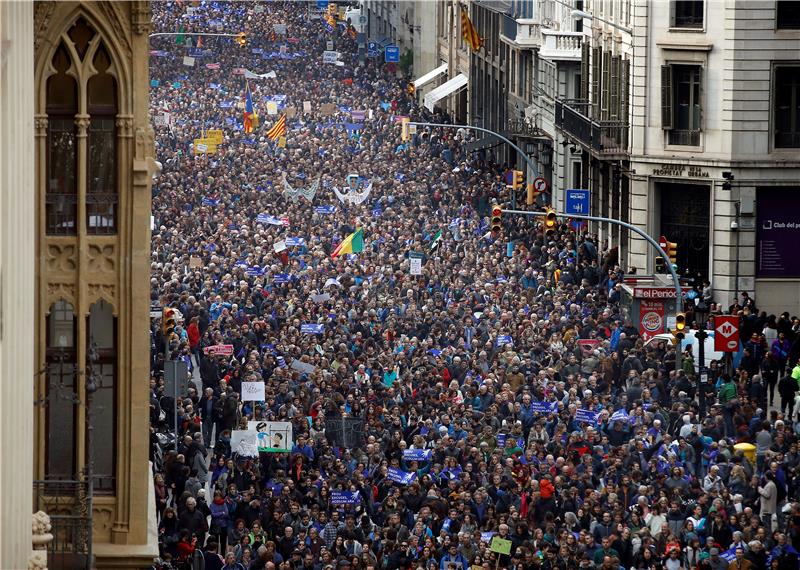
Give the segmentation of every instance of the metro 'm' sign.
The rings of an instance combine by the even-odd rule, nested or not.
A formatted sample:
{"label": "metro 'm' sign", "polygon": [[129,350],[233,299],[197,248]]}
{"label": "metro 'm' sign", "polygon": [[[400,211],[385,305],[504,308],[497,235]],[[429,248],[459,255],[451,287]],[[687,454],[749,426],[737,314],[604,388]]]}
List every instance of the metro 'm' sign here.
{"label": "metro 'm' sign", "polygon": [[739,341],[739,317],[734,315],[726,315],[724,316],[716,316],[714,319],[714,327],[715,333],[714,338],[715,350],[723,352],[734,352],[738,351]]}

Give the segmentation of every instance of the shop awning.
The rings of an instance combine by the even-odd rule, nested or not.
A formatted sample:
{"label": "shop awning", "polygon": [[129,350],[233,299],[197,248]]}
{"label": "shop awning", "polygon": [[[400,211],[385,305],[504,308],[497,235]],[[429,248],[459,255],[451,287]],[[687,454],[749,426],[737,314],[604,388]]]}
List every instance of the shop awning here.
{"label": "shop awning", "polygon": [[449,64],[445,63],[440,66],[427,73],[412,82],[414,86],[417,89],[428,83],[440,75],[447,72]]}
{"label": "shop awning", "polygon": [[424,95],[424,105],[429,111],[433,111],[434,105],[440,100],[456,92],[467,85],[469,80],[467,76],[463,74],[460,74]]}

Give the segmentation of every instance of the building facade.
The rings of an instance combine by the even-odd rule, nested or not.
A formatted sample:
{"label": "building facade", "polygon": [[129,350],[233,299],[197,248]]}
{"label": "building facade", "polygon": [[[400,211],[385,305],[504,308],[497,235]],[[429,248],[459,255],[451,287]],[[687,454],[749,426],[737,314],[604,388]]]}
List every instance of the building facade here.
{"label": "building facade", "polygon": [[[478,53],[469,53],[468,120],[513,139],[537,165],[526,177],[542,176],[550,186],[547,201],[562,211],[567,188],[590,189],[592,214],[634,223],[652,235],[677,243],[677,271],[686,278],[711,282],[716,300],[729,305],[738,291],[748,291],[765,310],[800,312],[800,267],[791,254],[791,244],[797,242],[796,223],[785,214],[798,206],[798,150],[800,34],[796,7],[790,2],[710,2],[702,0],[570,0],[475,0],[465,5],[485,45]],[[615,225],[592,223],[592,228],[625,266],[646,274],[655,271],[655,252],[642,239]],[[439,24],[439,60],[462,43],[460,30]],[[509,161],[525,171],[523,159],[499,147],[493,151],[497,162]],[[439,13],[446,16],[448,2],[443,2]]]}
{"label": "building facade", "polygon": [[[148,568],[157,552],[154,499],[149,462],[149,362],[134,356],[149,353],[149,281],[151,185],[155,170],[153,135],[148,116],[149,1],[126,2],[19,2],[3,4],[4,74],[25,67],[25,73],[2,83],[3,113],[16,113],[9,123],[16,130],[2,140],[20,141],[19,148],[3,148],[3,247],[15,247],[15,257],[3,257],[3,277],[14,275],[15,282],[2,291],[18,293],[17,307],[3,310],[3,324],[13,326],[15,337],[7,342],[16,352],[16,383],[26,384],[18,398],[3,398],[3,421],[16,418],[25,434],[10,442],[13,431],[0,432],[8,465],[15,469],[14,490],[3,488],[3,565],[28,567],[5,555],[5,538],[31,537],[31,523],[19,514],[39,507],[51,516],[55,550],[48,558],[49,567],[80,568],[85,562],[85,540],[77,525],[83,509],[92,503],[92,542],[96,568]],[[3,357],[3,387],[14,371],[7,368]],[[27,325],[16,319],[19,310],[28,310]],[[4,501],[21,503],[10,512]],[[9,516],[28,528],[21,531]],[[14,47],[5,52],[7,36]]]}

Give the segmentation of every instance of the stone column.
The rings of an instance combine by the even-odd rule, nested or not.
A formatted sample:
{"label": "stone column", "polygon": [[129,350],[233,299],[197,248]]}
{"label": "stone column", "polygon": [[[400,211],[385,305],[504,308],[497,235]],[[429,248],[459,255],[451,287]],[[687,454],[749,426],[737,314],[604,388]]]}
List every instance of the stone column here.
{"label": "stone column", "polygon": [[33,2],[29,0],[0,3],[0,447],[4,454],[0,467],[0,565],[9,568],[28,568],[32,545],[33,412],[34,362],[34,273],[35,245],[34,84]]}

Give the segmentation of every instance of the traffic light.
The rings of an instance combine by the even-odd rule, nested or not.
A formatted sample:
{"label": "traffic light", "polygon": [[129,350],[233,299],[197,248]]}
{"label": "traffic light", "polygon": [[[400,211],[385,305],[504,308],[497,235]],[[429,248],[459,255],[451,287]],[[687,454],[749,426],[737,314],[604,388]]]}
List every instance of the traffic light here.
{"label": "traffic light", "polygon": [[662,256],[659,255],[655,257],[655,273],[660,274],[666,273],[666,268],[664,260]]}
{"label": "traffic light", "polygon": [[515,191],[519,189],[523,184],[524,172],[519,170],[513,170],[512,181],[512,189]]}
{"label": "traffic light", "polygon": [[556,211],[549,207],[546,211],[544,226],[547,233],[553,232],[556,229],[557,221]]}
{"label": "traffic light", "polygon": [[677,313],[676,317],[675,328],[672,332],[673,336],[673,341],[677,347],[685,336],[686,318],[686,314],[682,313]]}
{"label": "traffic light", "polygon": [[175,309],[165,308],[162,311],[162,336],[167,343],[175,332],[176,320]]}
{"label": "traffic light", "polygon": [[502,208],[498,205],[493,205],[492,212],[490,224],[490,229],[493,237],[497,238],[502,232]]}
{"label": "traffic light", "polygon": [[410,139],[409,118],[403,118],[401,121],[401,140],[405,142]]}
{"label": "traffic light", "polygon": [[665,251],[669,258],[671,263],[675,266],[677,265],[677,243],[667,241]]}
{"label": "traffic light", "polygon": [[247,44],[247,37],[245,32],[240,32],[236,37],[235,42],[241,47],[245,47]]}

